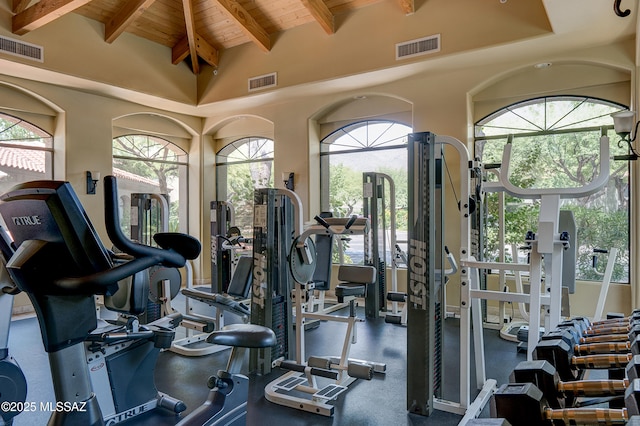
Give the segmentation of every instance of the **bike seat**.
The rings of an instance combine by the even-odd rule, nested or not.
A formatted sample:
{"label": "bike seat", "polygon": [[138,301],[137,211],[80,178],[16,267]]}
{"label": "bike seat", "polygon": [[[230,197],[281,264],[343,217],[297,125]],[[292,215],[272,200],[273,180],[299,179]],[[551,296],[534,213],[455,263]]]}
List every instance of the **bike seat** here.
{"label": "bike seat", "polygon": [[220,330],[212,332],[207,338],[207,342],[210,343],[228,346],[254,348],[261,348],[274,346],[276,343],[276,337],[274,332],[270,328],[253,324],[231,324],[224,327]]}
{"label": "bike seat", "polygon": [[201,250],[201,244],[197,239],[187,234],[168,232],[154,234],[153,239],[162,249],[171,249],[181,255],[186,259],[193,259],[197,258]]}

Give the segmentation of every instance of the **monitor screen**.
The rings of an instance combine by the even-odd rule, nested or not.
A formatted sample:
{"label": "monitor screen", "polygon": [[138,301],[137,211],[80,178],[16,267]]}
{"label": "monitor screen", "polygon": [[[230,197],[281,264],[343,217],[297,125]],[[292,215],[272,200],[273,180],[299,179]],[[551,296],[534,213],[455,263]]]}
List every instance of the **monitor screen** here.
{"label": "monitor screen", "polygon": [[60,250],[66,250],[68,256],[75,264],[72,274],[80,276],[109,269],[112,265],[108,252],[100,240],[70,183],[59,181],[31,181],[16,186],[0,197],[0,212],[16,247],[26,240],[39,240],[54,243],[60,243]]}

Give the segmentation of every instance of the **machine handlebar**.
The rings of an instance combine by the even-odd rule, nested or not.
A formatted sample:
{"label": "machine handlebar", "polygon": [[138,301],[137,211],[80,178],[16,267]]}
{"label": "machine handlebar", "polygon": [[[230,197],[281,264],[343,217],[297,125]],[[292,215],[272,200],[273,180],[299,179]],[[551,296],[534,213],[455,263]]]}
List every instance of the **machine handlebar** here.
{"label": "machine handlebar", "polygon": [[512,184],[509,179],[512,144],[509,142],[505,145],[502,160],[502,170],[500,174],[500,181],[505,191],[515,197],[527,199],[539,199],[544,196],[550,195],[554,195],[558,196],[562,199],[570,199],[583,197],[594,194],[604,187],[608,180],[610,171],[609,144],[609,138],[604,134],[600,139],[599,149],[600,163],[600,169],[598,175],[590,182],[582,187],[570,188],[521,188]]}
{"label": "machine handlebar", "polygon": [[349,220],[346,224],[344,228],[344,229],[348,229],[354,224],[357,219],[357,217],[356,215],[352,215]]}
{"label": "machine handlebar", "polygon": [[327,229],[329,229],[330,226],[328,222],[318,215],[317,214],[314,218],[318,223]]}
{"label": "machine handlebar", "polygon": [[[142,259],[149,258],[148,262],[155,262],[150,265],[159,264],[168,267],[183,267],[187,259],[194,259],[199,255],[201,248],[200,241],[186,234],[178,233],[161,233],[154,235],[154,239],[162,249],[135,243],[125,236],[119,226],[120,222],[118,206],[118,198],[116,177],[106,175],[104,179],[105,207],[105,224],[108,236],[118,249],[140,260],[137,264],[145,264]],[[120,268],[131,263],[130,262],[114,269]],[[93,275],[101,275],[101,272]]]}
{"label": "machine handlebar", "polygon": [[119,225],[120,221],[117,201],[118,197],[116,177],[106,175],[104,179],[105,193],[105,224],[108,235],[115,247],[132,257],[130,261],[122,262],[122,254],[114,259],[115,267],[103,270],[79,277],[65,277],[54,280],[54,285],[59,288],[74,293],[89,294],[106,292],[109,294],[115,291],[114,284],[123,279],[155,265],[162,265],[166,267],[183,267],[188,259],[194,259],[199,255],[201,248],[200,241],[188,235],[179,233],[159,233],[154,235],[154,239],[161,248],[152,247],[132,242],[123,233]]}

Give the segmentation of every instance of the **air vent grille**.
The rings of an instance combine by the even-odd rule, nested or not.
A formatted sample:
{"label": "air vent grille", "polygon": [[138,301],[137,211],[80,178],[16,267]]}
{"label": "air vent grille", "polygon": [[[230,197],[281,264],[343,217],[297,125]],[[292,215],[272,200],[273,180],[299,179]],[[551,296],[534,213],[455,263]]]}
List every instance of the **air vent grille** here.
{"label": "air vent grille", "polygon": [[433,53],[440,51],[440,34],[430,36],[396,44],[396,60],[422,55]]}
{"label": "air vent grille", "polygon": [[28,43],[18,40],[2,36],[0,36],[0,52],[9,54],[36,61],[43,62],[43,47]]}
{"label": "air vent grille", "polygon": [[274,73],[253,77],[248,80],[248,88],[249,92],[268,88],[277,86],[277,73]]}

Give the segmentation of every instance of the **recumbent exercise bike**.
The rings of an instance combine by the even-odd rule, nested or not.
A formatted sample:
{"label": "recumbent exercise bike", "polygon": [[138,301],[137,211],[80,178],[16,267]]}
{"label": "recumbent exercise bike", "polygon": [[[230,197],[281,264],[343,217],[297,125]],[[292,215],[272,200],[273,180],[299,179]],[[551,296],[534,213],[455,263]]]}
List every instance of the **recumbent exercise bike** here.
{"label": "recumbent exercise bike", "polygon": [[[57,406],[72,408],[52,412],[49,425],[104,425],[105,421],[92,385],[85,352],[85,342],[97,325],[94,295],[104,295],[106,304],[126,306],[133,312],[143,309],[148,289],[142,288],[143,280],[129,280],[125,286],[121,281],[155,265],[178,268],[199,255],[201,247],[196,239],[185,234],[173,233],[156,234],[154,238],[161,249],[133,243],[125,237],[119,227],[116,180],[109,176],[105,178],[105,215],[107,232],[115,247],[131,256],[131,260],[117,263],[103,246],[70,184],[58,181],[37,181],[20,184],[1,197],[0,212],[14,240],[16,251],[7,264],[7,269],[18,288],[28,294],[38,317],[44,346],[49,358]],[[275,343],[275,335],[269,328],[247,324],[238,324],[213,333],[207,339],[210,343],[234,346],[226,371],[220,371],[206,402],[179,423],[187,425],[245,424],[248,378],[238,374],[242,361],[241,352],[247,347],[269,347]],[[124,393],[128,389],[115,389]]]}

